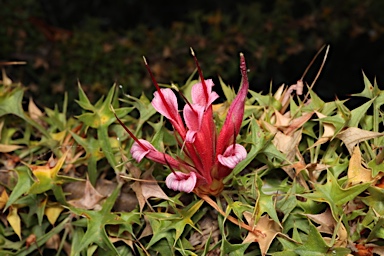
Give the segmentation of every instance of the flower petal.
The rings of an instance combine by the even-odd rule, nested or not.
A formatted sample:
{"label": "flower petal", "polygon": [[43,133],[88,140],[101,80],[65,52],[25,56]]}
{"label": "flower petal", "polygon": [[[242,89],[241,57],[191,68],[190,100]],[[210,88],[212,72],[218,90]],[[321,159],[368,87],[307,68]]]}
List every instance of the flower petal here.
{"label": "flower petal", "polygon": [[197,181],[197,177],[195,173],[193,172],[187,173],[177,172],[173,172],[168,175],[166,179],[166,183],[167,187],[175,191],[180,191],[184,192],[189,193],[194,189]]}
{"label": "flower petal", "polygon": [[132,146],[130,151],[132,156],[137,162],[141,162],[141,161],[146,155],[150,153],[151,149],[152,150],[156,151],[152,144],[145,140],[141,139],[139,139],[139,140],[141,144],[145,146],[147,148],[143,148],[143,147],[139,145],[139,143],[135,142],[134,143]]}
{"label": "flower petal", "polygon": [[232,169],[234,169],[238,163],[245,159],[247,155],[247,153],[245,149],[242,145],[238,144],[235,144],[235,146],[231,145],[226,149],[223,155],[218,155],[218,161],[223,165]]}
{"label": "flower petal", "polygon": [[[154,92],[154,97],[151,103],[152,103],[153,107],[161,114],[166,117],[166,118],[175,122],[177,122],[178,108],[178,104],[176,96],[172,90],[168,88],[164,88],[166,89],[160,89],[160,91],[158,91]],[[159,95],[162,94],[166,102],[163,101],[161,96]]]}
{"label": "flower petal", "polygon": [[207,100],[205,95],[203,84],[200,82],[193,85],[191,92],[192,99],[193,103],[198,104],[205,107],[206,108],[210,105],[218,98],[219,98],[218,94],[216,92],[212,92],[212,88],[214,85],[212,79],[211,79],[204,80],[207,88],[208,98]]}
{"label": "flower petal", "polygon": [[242,122],[244,114],[245,103],[246,97],[248,92],[249,84],[247,76],[247,70],[245,60],[243,55],[241,53],[240,58],[240,67],[242,75],[242,85],[237,95],[233,101],[229,109],[224,123],[219,135],[217,142],[216,153],[221,154],[227,146],[231,145],[239,132]]}
{"label": "flower petal", "polygon": [[185,122],[188,129],[186,136],[186,142],[189,142],[193,143],[194,142],[196,133],[200,130],[204,114],[204,107],[197,104],[192,105],[186,104],[183,111],[184,117]]}
{"label": "flower petal", "polygon": [[[145,157],[149,159],[162,164],[171,166],[173,168],[179,168],[180,162],[175,159],[169,155],[161,152],[156,149],[151,143],[145,140],[141,139],[139,139],[140,144],[136,142],[134,142],[132,146],[130,151],[133,158],[138,162],[139,162]],[[143,144],[144,148],[141,146]]]}

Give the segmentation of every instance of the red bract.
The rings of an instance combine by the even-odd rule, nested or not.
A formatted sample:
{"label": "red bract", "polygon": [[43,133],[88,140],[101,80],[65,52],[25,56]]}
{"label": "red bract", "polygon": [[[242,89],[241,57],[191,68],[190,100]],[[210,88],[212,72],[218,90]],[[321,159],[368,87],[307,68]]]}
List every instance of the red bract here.
{"label": "red bract", "polygon": [[247,153],[244,147],[235,141],[241,127],[244,113],[244,106],[249,85],[247,75],[247,71],[244,56],[240,54],[240,68],[243,79],[241,88],[230,106],[224,123],[218,136],[213,116],[212,103],[219,97],[216,92],[212,91],[213,83],[210,79],[204,80],[202,73],[196,58],[192,51],[201,81],[193,86],[191,92],[192,103],[187,102],[183,110],[184,124],[178,109],[177,97],[171,89],[160,89],[145,61],[146,66],[157,89],[152,100],[152,104],[155,109],[169,120],[173,127],[182,150],[182,156],[176,159],[158,150],[146,140],[138,139],[127,129],[129,133],[135,141],[131,149],[132,156],[139,162],[145,157],[153,161],[169,166],[172,171],[166,179],[166,185],[172,190],[188,192],[193,191],[204,194],[218,195],[223,189],[222,179],[227,176],[239,162],[246,158]]}

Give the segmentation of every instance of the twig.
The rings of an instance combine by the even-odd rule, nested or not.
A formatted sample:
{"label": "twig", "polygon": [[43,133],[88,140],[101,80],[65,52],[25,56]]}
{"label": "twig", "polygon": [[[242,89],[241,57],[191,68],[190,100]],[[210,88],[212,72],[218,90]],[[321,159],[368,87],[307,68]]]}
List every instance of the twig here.
{"label": "twig", "polygon": [[[326,49],[325,55],[324,56],[323,61],[317,74],[310,87],[309,88],[309,89],[303,101],[304,102],[306,101],[310,93],[310,92],[312,89],[318,78],[319,77],[322,70],[325,64],[325,60],[326,61],[330,46],[328,45]],[[316,58],[318,54],[316,54],[315,58]],[[323,46],[322,50],[324,48]],[[304,73],[305,74],[306,70]]]}
{"label": "twig", "polygon": [[262,232],[251,227],[243,222],[240,221],[229,215],[225,214],[225,213],[209,196],[204,194],[201,194],[195,191],[196,194],[202,199],[210,205],[216,210],[224,217],[233,223],[237,225],[256,235],[256,236],[263,235]]}

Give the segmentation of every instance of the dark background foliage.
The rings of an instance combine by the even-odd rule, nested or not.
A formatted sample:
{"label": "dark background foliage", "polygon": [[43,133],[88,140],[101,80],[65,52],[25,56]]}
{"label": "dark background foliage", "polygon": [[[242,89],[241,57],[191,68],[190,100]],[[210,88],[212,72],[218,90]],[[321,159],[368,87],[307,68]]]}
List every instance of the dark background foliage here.
{"label": "dark background foliage", "polygon": [[[354,0],[346,2],[301,0],[297,1],[252,1],[248,0],[236,1],[155,1],[119,0],[111,2],[90,0],[82,1],[60,0],[56,1],[4,0],[0,9],[2,20],[0,30],[0,61],[26,60],[28,64],[24,66],[7,67],[7,72],[14,81],[20,81],[29,86],[31,94],[40,105],[52,105],[60,100],[64,91],[68,91],[71,98],[76,97],[76,86],[78,79],[87,92],[95,98],[105,93],[114,82],[121,83],[127,92],[137,95],[144,91],[149,94],[152,90],[151,82],[145,70],[141,57],[145,54],[159,82],[168,83],[172,81],[182,84],[194,69],[193,61],[189,53],[189,46],[194,48],[206,76],[216,78],[219,74],[229,84],[237,86],[240,79],[238,68],[238,52],[245,52],[250,70],[251,86],[253,90],[269,90],[271,79],[274,89],[282,83],[291,84],[299,79],[314,55],[325,43],[331,46],[326,65],[314,90],[328,101],[336,97],[345,98],[348,94],[360,91],[363,85],[361,70],[372,80],[377,75],[379,86],[383,81],[382,69],[384,65],[384,49],[383,45],[384,19],[380,12],[384,7],[384,2],[371,0],[360,1]],[[316,74],[322,59],[322,54],[304,80],[311,82]]]}

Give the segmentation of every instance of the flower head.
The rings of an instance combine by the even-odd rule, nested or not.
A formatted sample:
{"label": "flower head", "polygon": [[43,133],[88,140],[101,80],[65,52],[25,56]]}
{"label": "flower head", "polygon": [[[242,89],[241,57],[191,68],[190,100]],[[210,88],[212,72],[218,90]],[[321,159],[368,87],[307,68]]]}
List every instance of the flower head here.
{"label": "flower head", "polygon": [[240,54],[240,68],[243,79],[241,87],[230,107],[223,125],[218,135],[214,121],[212,107],[212,103],[220,96],[212,90],[214,85],[212,79],[205,80],[195,55],[192,51],[201,81],[193,85],[191,92],[192,103],[187,101],[183,111],[184,123],[178,108],[177,97],[171,89],[161,89],[157,83],[145,60],[145,64],[157,90],[152,101],[152,105],[157,111],[168,119],[174,128],[179,144],[183,150],[180,158],[176,159],[165,153],[159,151],[146,140],[138,139],[125,127],[127,131],[135,141],[131,149],[132,157],[139,163],[144,157],[170,167],[171,172],[166,179],[166,185],[171,189],[188,193],[196,189],[201,193],[216,195],[222,191],[223,187],[222,181],[236,166],[240,162],[246,158],[247,153],[244,147],[235,141],[241,127],[244,113],[244,105],[249,87],[244,56]]}

